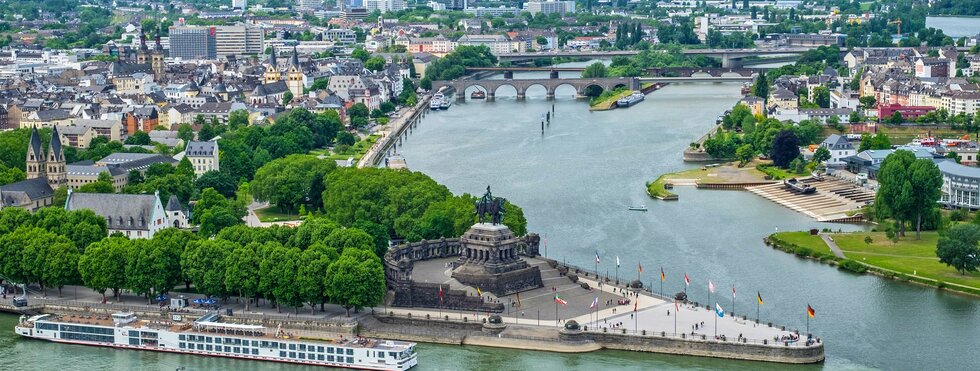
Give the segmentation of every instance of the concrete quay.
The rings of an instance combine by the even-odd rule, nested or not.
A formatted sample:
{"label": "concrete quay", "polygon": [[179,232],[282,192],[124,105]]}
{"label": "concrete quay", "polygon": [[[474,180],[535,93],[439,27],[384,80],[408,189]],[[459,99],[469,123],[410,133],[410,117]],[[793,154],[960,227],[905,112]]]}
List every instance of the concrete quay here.
{"label": "concrete quay", "polygon": [[813,194],[806,195],[793,192],[781,183],[748,187],[747,190],[790,209],[807,215],[820,222],[861,222],[863,217],[854,213],[874,199],[874,194],[850,182],[831,177],[824,177],[821,181],[814,178],[802,178],[800,181],[817,187],[817,191]]}

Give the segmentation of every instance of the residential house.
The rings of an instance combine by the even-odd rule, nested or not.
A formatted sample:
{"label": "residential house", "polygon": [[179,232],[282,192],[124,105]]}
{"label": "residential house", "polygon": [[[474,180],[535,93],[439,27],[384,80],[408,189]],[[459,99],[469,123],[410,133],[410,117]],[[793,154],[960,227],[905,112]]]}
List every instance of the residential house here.
{"label": "residential house", "polygon": [[200,176],[209,171],[220,171],[220,166],[218,144],[216,141],[189,141],[186,146],[183,155],[192,163],[196,175]]}
{"label": "residential house", "polygon": [[820,143],[820,147],[828,149],[832,157],[824,163],[831,164],[844,164],[844,159],[856,155],[856,150],[853,145],[849,142],[845,136],[833,134]]}

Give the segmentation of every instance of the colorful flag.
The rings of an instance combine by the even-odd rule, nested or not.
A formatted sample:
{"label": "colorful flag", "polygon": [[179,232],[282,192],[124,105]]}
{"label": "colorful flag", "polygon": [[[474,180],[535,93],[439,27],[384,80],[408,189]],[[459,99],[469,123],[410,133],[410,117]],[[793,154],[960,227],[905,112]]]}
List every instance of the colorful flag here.
{"label": "colorful flag", "polygon": [[635,302],[634,303],[634,307],[633,311],[636,312],[637,310],[638,301],[637,301]]}
{"label": "colorful flag", "polygon": [[718,316],[723,318],[724,316],[724,311],[717,302],[716,304],[716,313]]}
{"label": "colorful flag", "polygon": [[733,300],[736,296],[736,289],[734,283],[733,285],[732,290]]}
{"label": "colorful flag", "polygon": [[665,275],[665,273],[662,267],[661,269],[661,281],[664,282],[666,278]]}
{"label": "colorful flag", "polygon": [[442,305],[443,301],[443,290],[441,285],[440,285],[438,294],[439,296],[440,301],[440,305]]}
{"label": "colorful flag", "polygon": [[620,259],[618,255],[616,257],[616,266],[617,268],[620,267]]}
{"label": "colorful flag", "polygon": [[813,318],[815,315],[815,311],[808,303],[807,308],[807,313],[810,318]]}
{"label": "colorful flag", "polygon": [[600,258],[598,253],[596,250],[595,257],[596,264],[599,264],[600,262]]}
{"label": "colorful flag", "polygon": [[674,304],[675,302],[675,316],[678,311],[679,313],[679,301],[675,301]]}
{"label": "colorful flag", "polygon": [[688,286],[689,286],[690,282],[690,280],[688,276],[685,271],[684,275],[685,285]]}
{"label": "colorful flag", "polygon": [[590,306],[590,309],[593,309],[597,307],[598,305],[598,297],[595,297],[593,301]]}
{"label": "colorful flag", "polygon": [[760,294],[757,290],[757,298],[759,305],[765,304],[762,298],[761,297],[761,292]]}
{"label": "colorful flag", "polygon": [[477,290],[478,296],[481,296],[482,298],[482,291],[478,286]]}
{"label": "colorful flag", "polygon": [[641,273],[643,272],[643,270],[642,266],[638,261],[638,272]]}
{"label": "colorful flag", "polygon": [[708,284],[708,288],[711,293],[714,293],[715,291],[715,285],[709,280]]}
{"label": "colorful flag", "polygon": [[567,301],[561,298],[556,294],[554,299],[556,303],[563,305],[567,305]]}
{"label": "colorful flag", "polygon": [[519,291],[516,295],[517,306],[520,307],[522,306],[519,294]]}

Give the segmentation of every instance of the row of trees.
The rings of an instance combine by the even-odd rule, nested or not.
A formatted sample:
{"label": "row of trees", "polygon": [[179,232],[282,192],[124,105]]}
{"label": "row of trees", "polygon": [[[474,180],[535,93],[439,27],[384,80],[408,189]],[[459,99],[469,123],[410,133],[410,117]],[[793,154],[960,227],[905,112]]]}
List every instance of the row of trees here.
{"label": "row of trees", "polygon": [[877,175],[879,186],[875,201],[878,220],[888,217],[896,222],[897,231],[900,236],[905,236],[906,226],[911,225],[916,229],[916,239],[920,238],[924,218],[930,217],[937,211],[942,183],[942,176],[938,168],[931,159],[917,159],[912,151],[898,150],[886,157]]}
{"label": "row of trees", "polygon": [[[0,273],[7,279],[61,289],[64,285],[81,284],[105,295],[108,290],[117,298],[124,289],[149,299],[170,292],[180,285],[206,295],[226,298],[233,294],[246,298],[273,300],[279,308],[330,303],[340,304],[349,310],[379,304],[385,290],[383,269],[379,255],[378,241],[388,244],[383,235],[378,238],[358,228],[345,228],[327,218],[312,218],[298,228],[252,228],[242,225],[225,228],[212,239],[206,239],[189,232],[170,228],[157,232],[152,239],[129,239],[119,235],[106,237],[106,221],[88,210],[72,211],[50,207],[31,214],[19,208],[7,208],[0,212]],[[213,202],[210,187],[202,198],[202,203]]]}
{"label": "row of trees", "polygon": [[[411,241],[444,237],[458,237],[477,220],[471,211],[476,198],[468,194],[455,196],[444,186],[437,183],[423,173],[371,168],[362,169],[342,168],[307,155],[295,155],[271,162],[260,168],[250,185],[252,193],[258,201],[269,201],[284,211],[296,211],[303,204],[306,210],[318,212],[344,226],[355,227],[378,232],[373,234],[382,238],[385,246],[390,235]],[[504,222],[518,235],[526,234],[526,220],[520,207],[506,203]]]}

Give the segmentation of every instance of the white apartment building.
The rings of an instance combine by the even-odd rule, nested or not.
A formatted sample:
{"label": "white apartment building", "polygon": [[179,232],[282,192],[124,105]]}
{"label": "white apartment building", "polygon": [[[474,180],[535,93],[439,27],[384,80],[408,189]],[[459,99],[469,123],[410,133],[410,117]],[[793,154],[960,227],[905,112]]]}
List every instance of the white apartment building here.
{"label": "white apartment building", "polygon": [[219,154],[217,141],[189,141],[186,146],[184,153],[184,157],[188,159],[194,167],[195,175],[200,176],[209,171],[219,171]]}
{"label": "white apartment building", "polygon": [[464,35],[457,41],[458,45],[472,46],[485,45],[489,47],[492,54],[497,55],[513,53],[512,44],[506,36],[502,35],[497,35],[487,34],[485,35]]}
{"label": "white apartment building", "polygon": [[532,1],[524,3],[524,9],[533,15],[540,13],[548,14],[557,13],[561,14],[574,13],[575,11],[575,1],[558,1],[554,0],[544,1]]}

